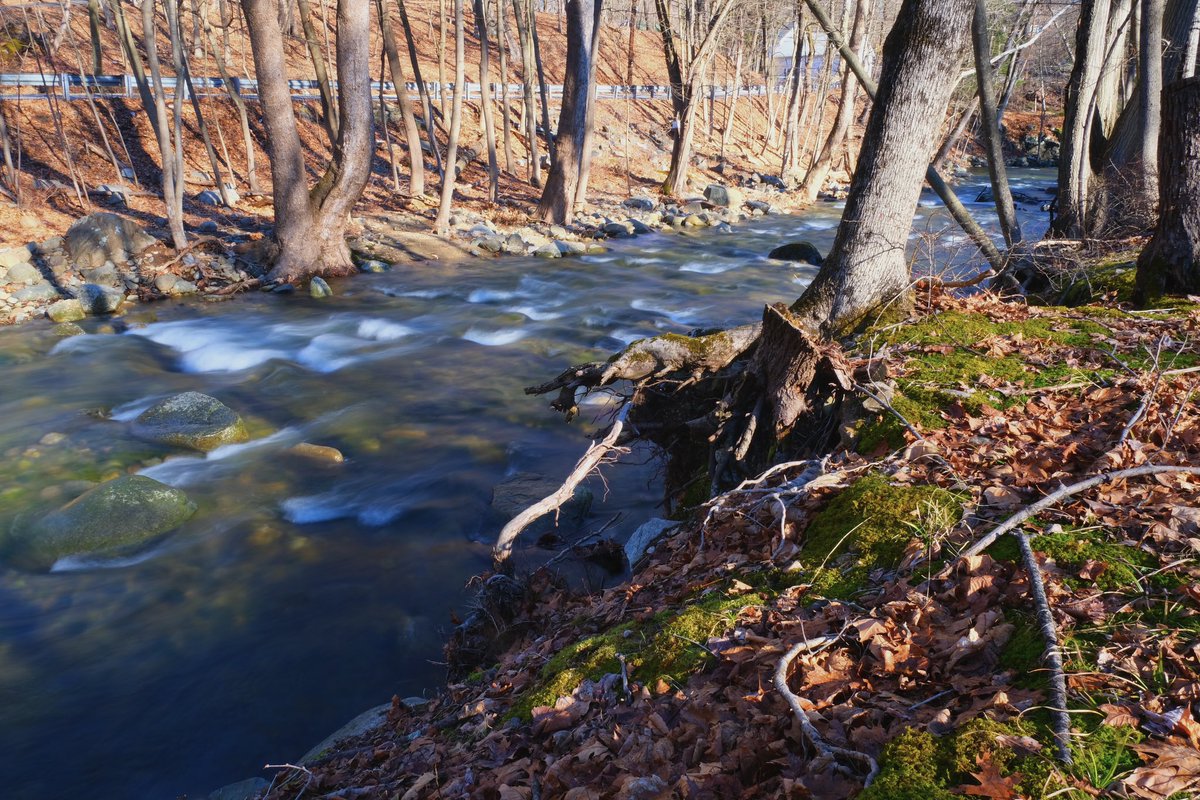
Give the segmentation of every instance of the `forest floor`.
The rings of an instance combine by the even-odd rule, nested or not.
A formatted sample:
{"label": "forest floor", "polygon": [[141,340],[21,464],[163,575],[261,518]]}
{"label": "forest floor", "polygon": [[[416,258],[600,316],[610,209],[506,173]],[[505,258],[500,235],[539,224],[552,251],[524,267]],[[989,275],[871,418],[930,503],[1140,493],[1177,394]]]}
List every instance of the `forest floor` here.
{"label": "forest floor", "polygon": [[[863,333],[845,352],[845,377],[869,390],[848,395],[845,445],[823,459],[785,464],[689,511],[623,582],[596,594],[570,587],[550,569],[527,575],[507,607],[492,606],[502,651],[422,704],[395,700],[383,724],[275,775],[269,798],[673,798],[1079,798],[1106,796],[1183,799],[1200,795],[1200,726],[1191,709],[1200,692],[1200,476],[1177,472],[1113,480],[1061,497],[1025,523],[1065,665],[1072,765],[1057,758],[1042,626],[1016,534],[1005,535],[977,555],[962,556],[968,546],[1060,485],[1127,468],[1200,463],[1199,299],[1177,298],[1145,311],[1128,306],[1133,252],[1084,255],[1096,268],[1072,294],[1087,305],[1042,307],[981,294],[963,298],[924,288],[914,319]],[[513,587],[505,578],[481,576],[481,585]]]}

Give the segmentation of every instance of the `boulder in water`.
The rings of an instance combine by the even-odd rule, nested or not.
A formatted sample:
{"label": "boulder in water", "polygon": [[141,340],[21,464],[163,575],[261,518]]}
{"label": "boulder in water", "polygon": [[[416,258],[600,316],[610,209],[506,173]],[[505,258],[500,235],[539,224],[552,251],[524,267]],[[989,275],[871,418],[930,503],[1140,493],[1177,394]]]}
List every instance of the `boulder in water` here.
{"label": "boulder in water", "polygon": [[740,190],[720,184],[713,183],[707,186],[704,193],[706,200],[713,205],[726,208],[740,208],[744,201],[744,196]]}
{"label": "boulder in water", "polygon": [[69,259],[79,269],[101,267],[107,260],[121,265],[158,242],[132,221],[116,214],[104,212],[86,216],[75,222],[67,232],[64,242]]}
{"label": "boulder in water", "polygon": [[133,422],[132,433],[139,438],[158,443],[204,451],[208,451],[225,444],[244,441],[249,437],[243,422],[236,413],[216,399],[198,392],[186,392],[160,401],[145,411]]}
{"label": "boulder in water", "polygon": [[309,293],[312,298],[317,299],[325,299],[333,296],[333,290],[325,280],[319,277],[311,277],[309,284]]}
{"label": "boulder in water", "polygon": [[26,569],[47,570],[59,559],[69,556],[116,556],[133,551],[177,527],[193,515],[196,507],[182,491],[144,476],[129,475],[101,484],[43,518],[17,537],[9,557],[13,564]]}
{"label": "boulder in water", "polygon": [[819,250],[810,241],[800,241],[802,242],[789,243],[775,248],[768,254],[768,258],[787,261],[804,262],[817,266],[822,266],[824,259]]}

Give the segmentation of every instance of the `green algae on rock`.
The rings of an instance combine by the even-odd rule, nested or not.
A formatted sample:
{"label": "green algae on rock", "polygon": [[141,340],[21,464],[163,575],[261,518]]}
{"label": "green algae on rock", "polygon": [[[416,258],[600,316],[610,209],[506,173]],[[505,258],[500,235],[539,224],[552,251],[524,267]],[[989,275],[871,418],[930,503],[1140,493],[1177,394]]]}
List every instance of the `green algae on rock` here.
{"label": "green algae on rock", "polygon": [[115,556],[130,552],[179,526],[195,512],[196,506],[183,492],[147,477],[134,475],[120,477],[92,489],[33,524],[10,544],[9,559],[13,565],[30,570],[47,570],[59,559],[69,556]]}
{"label": "green algae on rock", "polygon": [[197,392],[186,392],[159,401],[141,414],[132,424],[132,432],[137,438],[158,443],[204,451],[210,451],[221,445],[245,441],[248,436],[244,423],[236,413],[214,398]]}

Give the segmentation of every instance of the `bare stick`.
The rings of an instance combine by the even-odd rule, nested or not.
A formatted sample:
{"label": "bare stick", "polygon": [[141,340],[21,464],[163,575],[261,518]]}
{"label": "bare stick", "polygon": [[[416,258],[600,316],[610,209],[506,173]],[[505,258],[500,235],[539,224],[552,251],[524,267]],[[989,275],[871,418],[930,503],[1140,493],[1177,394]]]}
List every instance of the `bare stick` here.
{"label": "bare stick", "polygon": [[796,717],[807,740],[819,754],[840,767],[838,757],[856,761],[868,767],[868,773],[864,783],[868,787],[878,773],[878,765],[872,757],[864,753],[829,744],[816,729],[800,702],[799,697],[788,688],[788,674],[792,661],[799,655],[813,650],[821,646],[830,644],[840,638],[845,629],[841,632],[811,639],[806,639],[796,644],[778,661],[774,675],[774,686],[785,699]]}
{"label": "bare stick", "polygon": [[1017,535],[1021,547],[1022,559],[1030,581],[1030,591],[1037,607],[1038,622],[1045,644],[1044,660],[1050,672],[1051,707],[1052,723],[1059,759],[1066,765],[1072,765],[1072,758],[1069,747],[1070,722],[1067,710],[1066,685],[1063,663],[1055,624],[1050,609],[1041,573],[1026,533],[1019,531]]}
{"label": "bare stick", "polygon": [[622,407],[605,438],[599,443],[592,443],[558,490],[523,511],[506,524],[500,533],[493,549],[493,558],[497,565],[505,563],[511,554],[515,540],[524,528],[543,515],[557,510],[572,497],[575,489],[601,462],[607,455],[617,450],[615,444],[622,431],[627,417],[632,407],[632,401],[627,401]]}
{"label": "bare stick", "polygon": [[1144,465],[1139,467],[1103,473],[1073,484],[1061,486],[1055,491],[1011,516],[964,551],[937,576],[940,579],[947,576],[957,561],[964,558],[978,555],[988,548],[998,537],[1016,528],[1030,518],[1063,500],[1104,483],[1135,477],[1176,473],[1194,475],[1200,475],[1200,467],[1164,465]]}

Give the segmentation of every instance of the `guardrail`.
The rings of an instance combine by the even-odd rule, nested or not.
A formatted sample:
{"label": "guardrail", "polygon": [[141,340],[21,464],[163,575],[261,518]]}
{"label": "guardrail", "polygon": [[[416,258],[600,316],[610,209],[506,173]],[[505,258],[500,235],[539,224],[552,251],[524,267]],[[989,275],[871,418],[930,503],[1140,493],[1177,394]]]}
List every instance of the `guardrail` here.
{"label": "guardrail", "polygon": [[[0,102],[18,97],[24,100],[46,99],[55,95],[66,101],[85,100],[90,96],[120,96],[132,98],[137,96],[137,83],[132,75],[84,75],[68,73],[0,73]],[[597,85],[596,98],[605,100],[628,99],[637,101],[652,100],[669,100],[672,95],[672,87],[659,85]],[[198,97],[222,95],[227,94],[226,81],[218,77],[192,77],[191,82]],[[319,100],[319,83],[315,80],[289,80],[295,100]],[[258,80],[234,77],[229,82],[234,91],[246,98],[258,98]],[[454,84],[430,82],[425,84],[431,97],[436,100],[454,94]],[[734,94],[734,87],[727,85],[703,86],[701,96],[723,98]],[[371,81],[371,93],[376,96],[382,90],[385,97],[398,98],[392,82]],[[464,100],[479,99],[484,93],[480,83],[463,83]],[[766,93],[766,85],[747,85],[740,88],[739,93],[745,95],[761,95]],[[165,75],[162,79],[164,90],[174,92],[180,79]],[[417,82],[407,82],[404,87],[410,100],[420,97]],[[562,99],[563,85],[546,85],[549,98]],[[511,83],[507,85],[511,97],[519,97],[525,90],[522,83]],[[494,101],[501,99],[503,84],[491,83],[488,88]],[[180,87],[184,98],[188,93],[185,85]]]}

